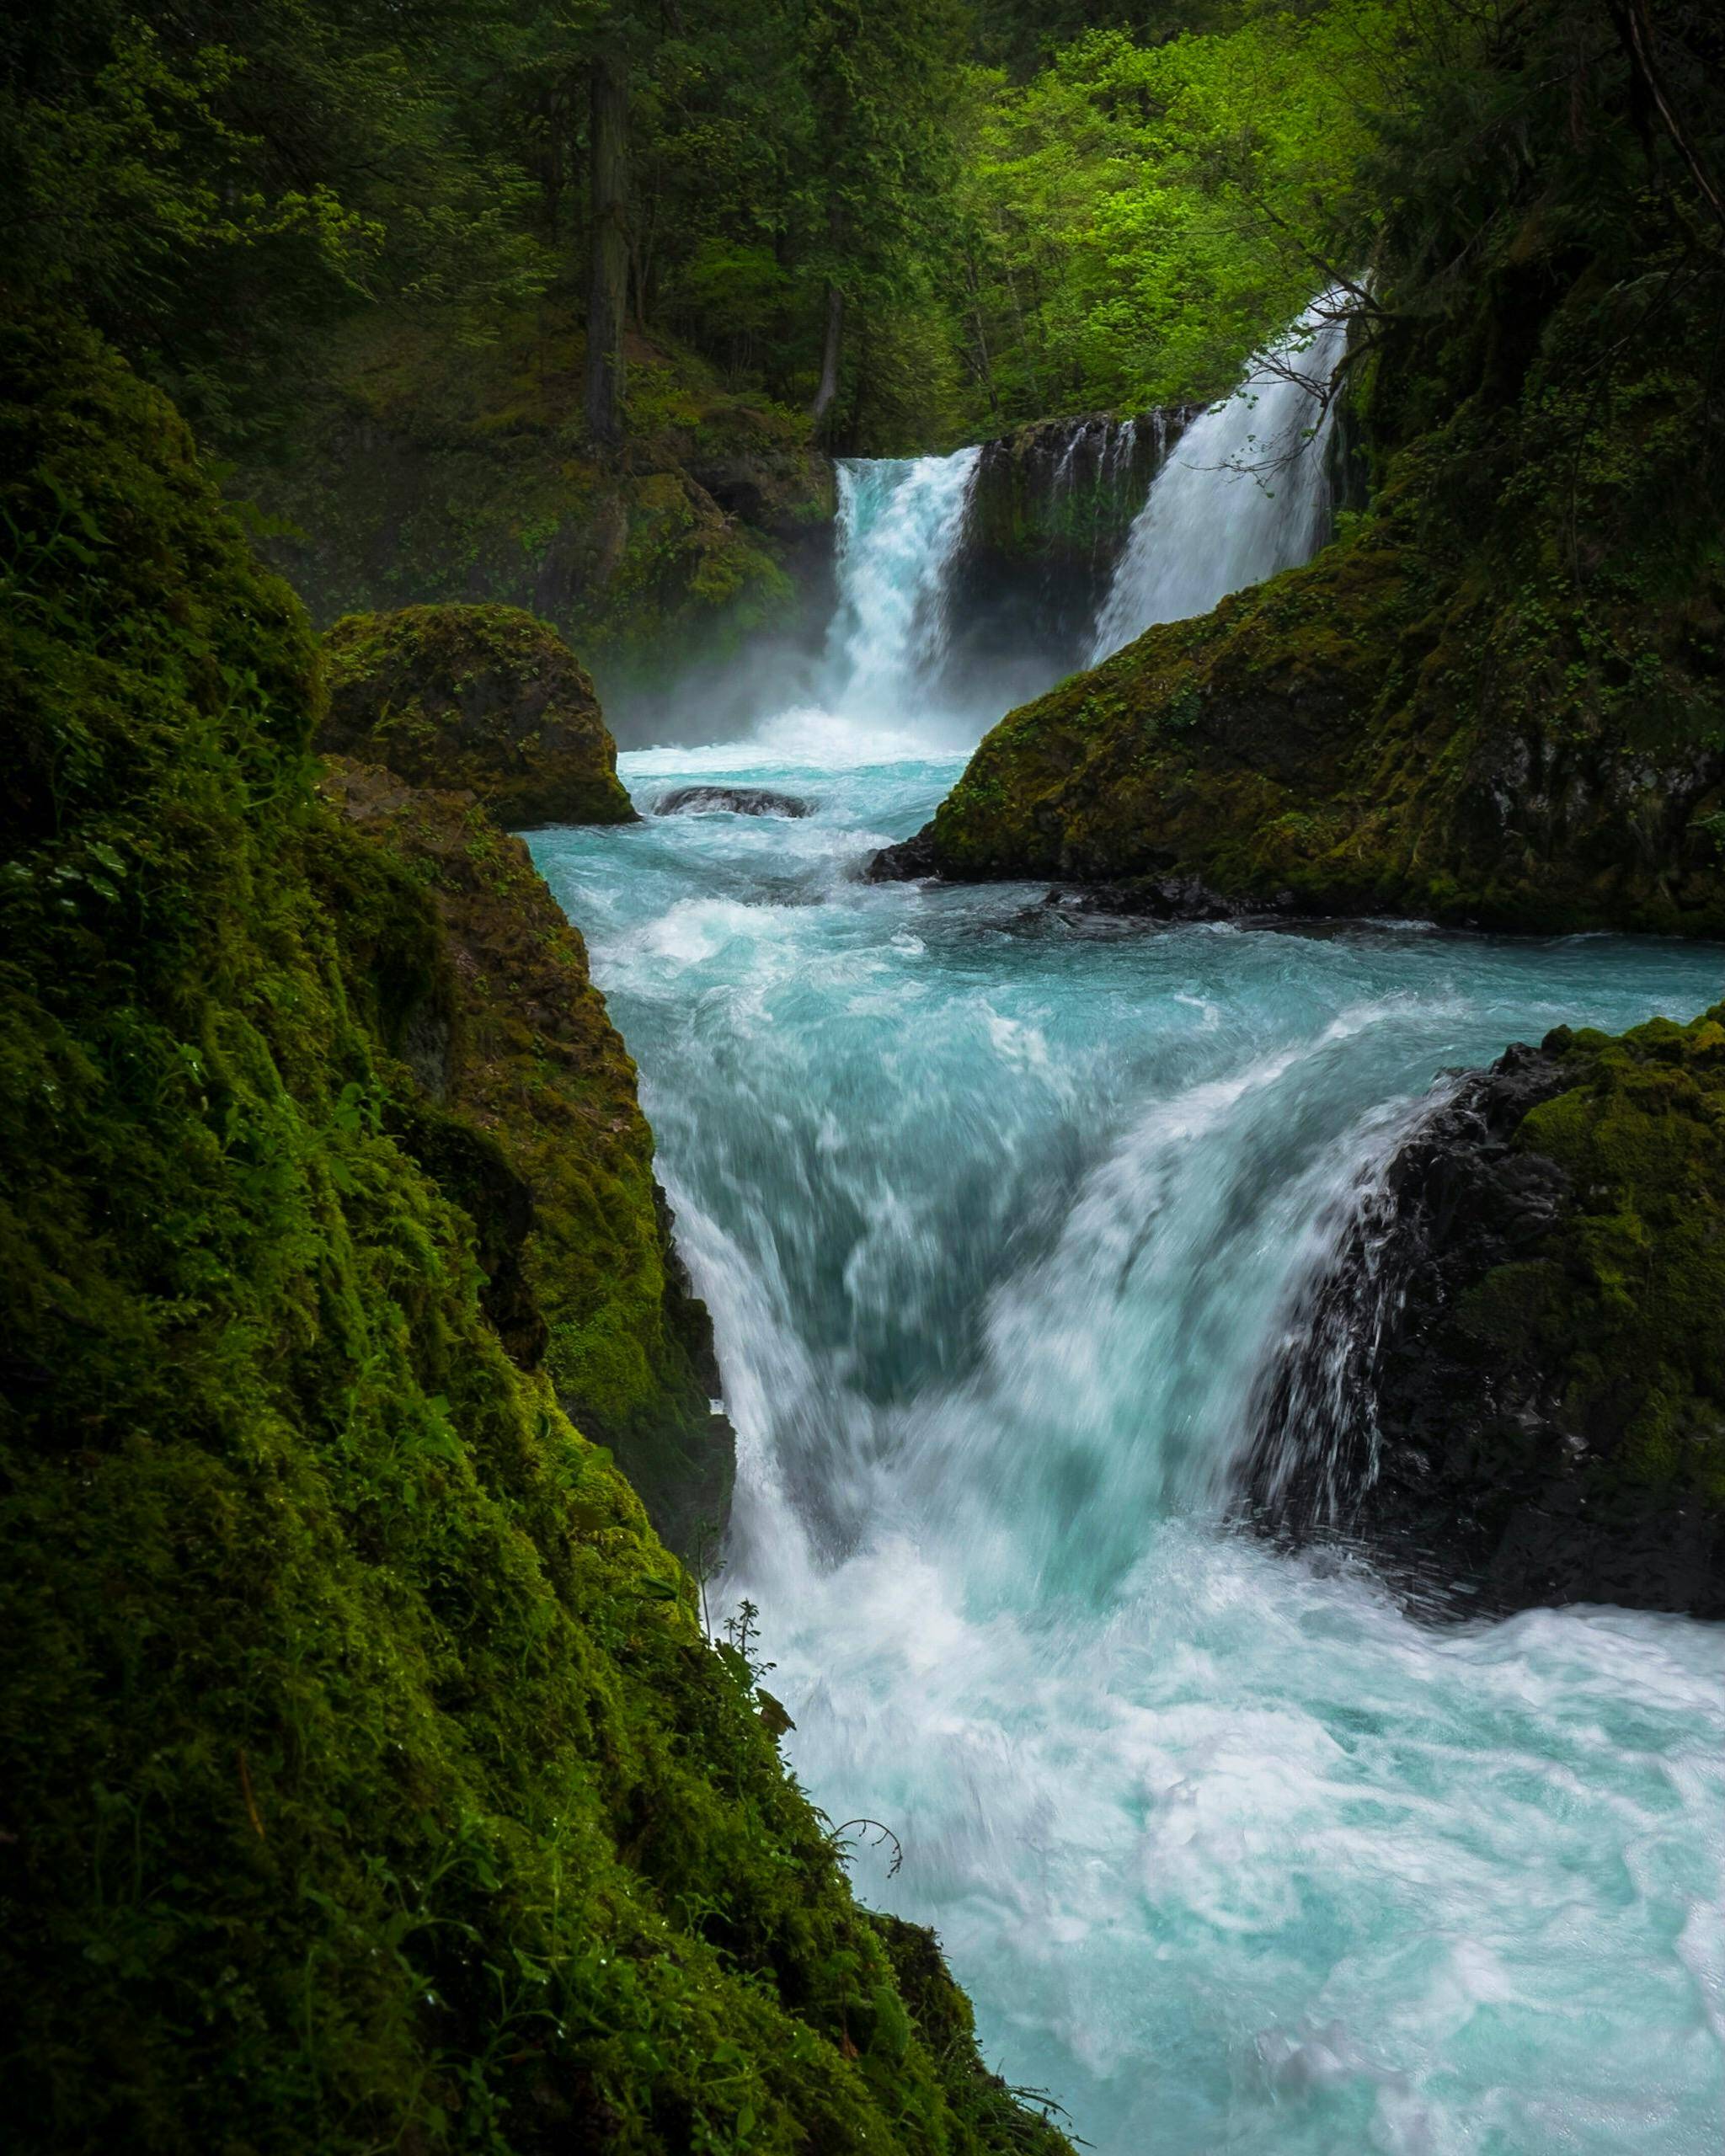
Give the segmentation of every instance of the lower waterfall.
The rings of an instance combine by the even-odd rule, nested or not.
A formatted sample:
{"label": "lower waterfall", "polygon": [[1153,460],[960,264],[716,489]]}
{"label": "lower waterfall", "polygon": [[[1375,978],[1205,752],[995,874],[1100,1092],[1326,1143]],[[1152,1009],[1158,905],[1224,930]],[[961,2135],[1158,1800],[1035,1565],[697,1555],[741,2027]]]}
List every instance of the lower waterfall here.
{"label": "lower waterfall", "polygon": [[1610,1026],[1701,1006],[1717,990],[1717,953],[1658,942],[1492,940],[1370,922],[1326,935],[1190,926],[1149,932],[1044,906],[1035,889],[865,885],[856,873],[873,847],[916,830],[958,772],[957,760],[824,730],[804,715],[729,746],[628,755],[622,770],[637,790],[748,776],[810,803],[797,820],[713,813],[536,836],[536,858],[590,938],[595,970],[635,1056],[685,1251],[714,1315],[740,1464],[726,1568],[708,1584],[714,1620],[754,1600],[794,1769],[834,1821],[877,1817],[901,1838],[903,1869],[861,1846],[853,1867],[863,1897],[937,1927],[978,2009],[988,2055],[1014,2083],[1049,2089],[1100,2156],[1325,2156],[1370,2148],[1410,2156],[1713,2156],[1725,2089],[1725,1638],[1717,1626],[1580,1608],[1432,1631],[1406,1617],[1361,1564],[1292,1559],[1230,1528],[1227,1497],[1252,1394],[1334,1219],[1438,1073],[1566,1021]]}

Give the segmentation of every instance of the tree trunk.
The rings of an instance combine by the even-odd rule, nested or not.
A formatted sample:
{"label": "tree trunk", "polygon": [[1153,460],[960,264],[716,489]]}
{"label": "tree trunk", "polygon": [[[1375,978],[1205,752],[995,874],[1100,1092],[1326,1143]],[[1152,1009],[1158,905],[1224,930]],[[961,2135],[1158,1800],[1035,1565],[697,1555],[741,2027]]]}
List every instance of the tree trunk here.
{"label": "tree trunk", "polygon": [[593,60],[590,72],[590,256],[585,413],[589,435],[601,448],[613,448],[622,438],[622,343],[629,257],[626,219],[628,98],[622,67],[614,58],[604,55]]}
{"label": "tree trunk", "polygon": [[827,289],[827,309],[821,371],[819,385],[811,410],[817,430],[823,424],[838,389],[844,314],[844,296],[835,284],[829,283]]}

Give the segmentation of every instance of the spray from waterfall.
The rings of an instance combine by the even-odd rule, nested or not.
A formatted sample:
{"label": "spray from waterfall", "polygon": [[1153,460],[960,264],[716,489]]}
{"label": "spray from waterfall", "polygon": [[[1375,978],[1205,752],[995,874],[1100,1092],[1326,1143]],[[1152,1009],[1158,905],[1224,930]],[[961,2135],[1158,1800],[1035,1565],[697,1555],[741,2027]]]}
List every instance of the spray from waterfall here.
{"label": "spray from waterfall", "polygon": [[1326,456],[1335,412],[1309,386],[1327,381],[1340,359],[1346,336],[1345,295],[1334,289],[1320,296],[1271,351],[1252,366],[1234,394],[1196,419],[1158,474],[1128,539],[1097,622],[1090,662],[1096,664],[1153,624],[1206,613],[1226,595],[1309,559],[1327,536],[1332,508]]}

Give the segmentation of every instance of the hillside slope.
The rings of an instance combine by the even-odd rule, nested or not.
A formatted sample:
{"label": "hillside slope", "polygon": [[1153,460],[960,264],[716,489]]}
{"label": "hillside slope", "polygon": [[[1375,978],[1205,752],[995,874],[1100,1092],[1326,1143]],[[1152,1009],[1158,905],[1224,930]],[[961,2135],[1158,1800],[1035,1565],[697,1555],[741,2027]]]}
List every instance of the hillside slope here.
{"label": "hillside slope", "polygon": [[830,461],[814,446],[808,419],[761,398],[731,395],[694,355],[632,338],[628,437],[618,459],[596,457],[580,418],[582,335],[569,315],[547,301],[533,312],[499,321],[494,341],[479,350],[452,349],[433,327],[367,318],[346,328],[332,344],[327,374],[280,447],[239,465],[232,484],[265,513],[264,547],[324,625],[344,614],[458,599],[521,606],[550,622],[608,676],[655,679],[752,631],[793,627],[829,555],[835,482]]}

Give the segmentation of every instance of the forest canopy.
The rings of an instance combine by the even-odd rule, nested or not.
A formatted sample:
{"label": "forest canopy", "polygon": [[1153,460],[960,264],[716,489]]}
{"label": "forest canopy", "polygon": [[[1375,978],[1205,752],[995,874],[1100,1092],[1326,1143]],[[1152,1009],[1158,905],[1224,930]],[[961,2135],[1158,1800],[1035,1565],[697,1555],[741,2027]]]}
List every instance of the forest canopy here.
{"label": "forest canopy", "polygon": [[[19,11],[0,34],[0,146],[19,200],[12,279],[35,294],[67,298],[173,392],[208,440],[254,456],[286,424],[335,327],[356,318],[430,320],[458,348],[517,337],[536,308],[562,307],[585,329],[585,419],[601,449],[630,430],[628,337],[689,354],[732,391],[804,414],[830,445],[875,450],[936,447],[1043,415],[1211,397],[1227,387],[1248,350],[1338,275],[1364,276],[1386,220],[1451,184],[1453,164],[1517,156],[1514,100],[1540,91],[1501,57],[1526,35],[1528,11],[1491,0],[1207,0],[1190,7],[1005,0],[98,0],[85,8]],[[1694,67],[1690,10],[1626,0],[1572,0],[1541,9],[1541,45],[1582,71],[1648,45],[1649,85]]]}

